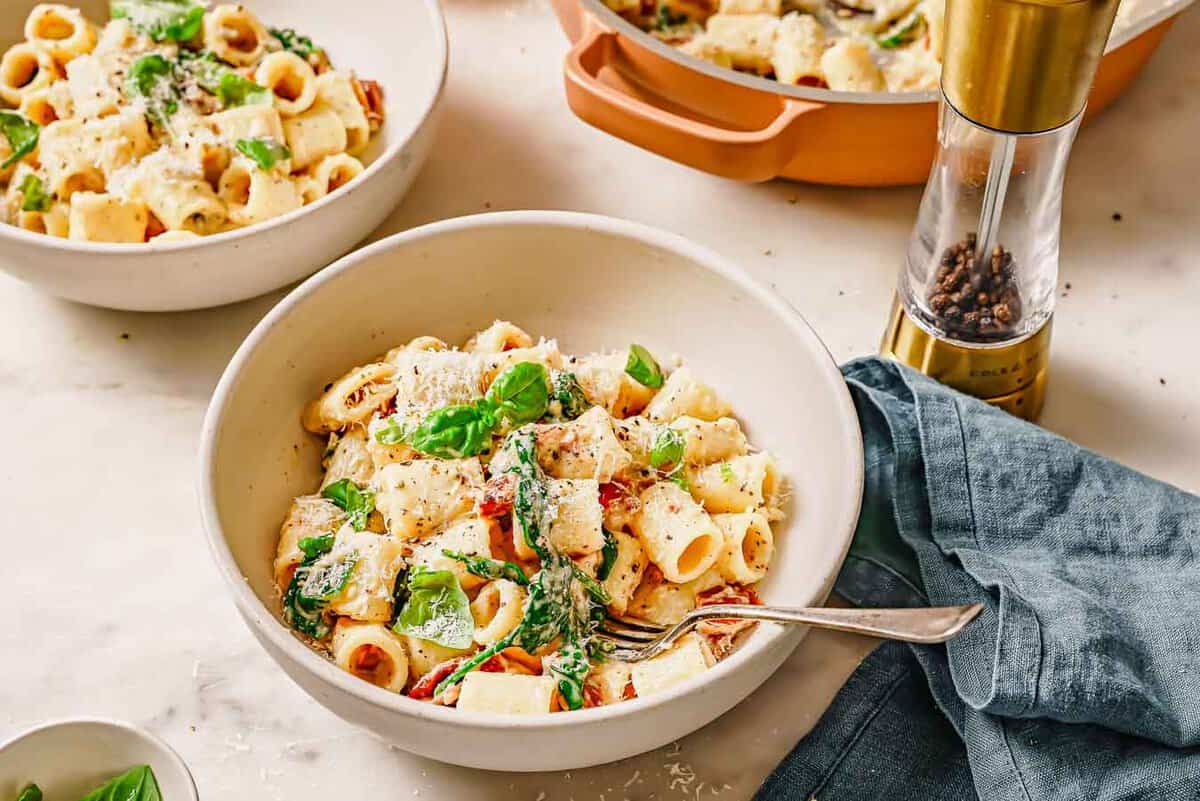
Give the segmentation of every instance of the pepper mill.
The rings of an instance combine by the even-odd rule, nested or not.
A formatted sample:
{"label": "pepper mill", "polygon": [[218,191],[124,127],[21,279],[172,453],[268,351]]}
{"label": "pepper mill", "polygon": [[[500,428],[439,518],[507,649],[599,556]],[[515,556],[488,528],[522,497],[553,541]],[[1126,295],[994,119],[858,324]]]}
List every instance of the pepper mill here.
{"label": "pepper mill", "polygon": [[928,179],[899,280],[891,317],[880,351],[946,384],[1031,420],[1038,418],[1045,396],[1051,327],[1057,282],[1064,171],[1094,73],[1107,41],[1118,0],[947,0],[937,156]]}

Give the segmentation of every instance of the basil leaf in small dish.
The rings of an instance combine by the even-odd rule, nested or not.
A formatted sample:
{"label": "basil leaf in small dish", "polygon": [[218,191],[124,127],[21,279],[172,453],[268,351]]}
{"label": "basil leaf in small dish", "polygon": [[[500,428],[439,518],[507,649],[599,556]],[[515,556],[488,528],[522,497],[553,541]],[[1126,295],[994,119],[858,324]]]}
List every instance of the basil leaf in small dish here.
{"label": "basil leaf in small dish", "polygon": [[149,36],[156,42],[168,41],[183,42],[191,41],[198,35],[203,24],[205,6],[188,0],[110,0],[110,18],[115,19],[128,19],[135,29]]}
{"label": "basil leaf in small dish", "polygon": [[0,165],[0,169],[7,168],[31,152],[36,148],[40,133],[40,126],[19,112],[7,110],[0,110],[0,131],[8,141],[11,153]]}
{"label": "basil leaf in small dish", "polygon": [[449,648],[464,649],[470,647],[473,641],[474,624],[469,601],[453,572],[446,570],[429,570],[417,565],[408,575],[407,583],[408,597],[392,628],[395,632],[434,642]]}
{"label": "basil leaf in small dish", "polygon": [[625,370],[627,374],[644,386],[655,389],[663,387],[664,379],[661,368],[650,352],[641,345],[633,344],[630,348]]}
{"label": "basil leaf in small dish", "polygon": [[235,146],[237,150],[254,161],[261,170],[268,171],[281,161],[291,158],[291,150],[285,145],[281,144],[270,138],[237,139]]}
{"label": "basil leaf in small dish", "polygon": [[26,212],[47,212],[51,206],[51,197],[45,193],[43,183],[39,177],[28,173],[17,188],[23,197],[20,209]]}
{"label": "basil leaf in small dish", "polygon": [[134,767],[87,794],[79,801],[163,801],[155,775],[149,765],[140,765]]}
{"label": "basil leaf in small dish", "polygon": [[374,509],[375,494],[359,488],[352,480],[347,478],[333,483],[322,490],[322,496],[331,501],[346,512],[348,521],[355,531],[365,531],[368,517]]}

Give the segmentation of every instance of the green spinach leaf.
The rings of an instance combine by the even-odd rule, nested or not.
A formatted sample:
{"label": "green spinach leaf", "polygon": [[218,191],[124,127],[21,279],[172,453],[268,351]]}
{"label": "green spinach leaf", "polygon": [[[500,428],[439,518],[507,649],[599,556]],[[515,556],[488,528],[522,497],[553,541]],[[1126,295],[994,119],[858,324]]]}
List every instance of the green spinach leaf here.
{"label": "green spinach leaf", "polygon": [[110,0],[110,18],[115,19],[128,19],[135,29],[149,36],[157,42],[168,41],[185,42],[190,41],[198,35],[203,24],[204,5],[185,0]]}
{"label": "green spinach leaf", "polygon": [[225,109],[245,105],[265,105],[273,103],[273,94],[270,90],[239,74],[209,51],[196,52],[185,50],[180,52],[178,59],[180,67],[194,78],[197,84],[203,89],[215,96]]}
{"label": "green spinach leaf", "polygon": [[168,123],[169,119],[178,109],[181,93],[179,88],[177,66],[158,53],[153,53],[141,57],[130,66],[126,82],[127,93],[131,96],[141,99],[145,106],[148,116],[159,125],[165,127]]}
{"label": "green spinach leaf", "polygon": [[47,212],[51,206],[51,197],[45,193],[43,183],[39,177],[33,174],[27,174],[18,187],[18,191],[22,193],[23,199],[20,207],[23,212]]}
{"label": "green spinach leaf", "polygon": [[634,343],[630,348],[625,368],[625,372],[641,384],[650,388],[661,388],[664,383],[663,373],[659,365],[647,349],[640,345]]}
{"label": "green spinach leaf", "polygon": [[30,783],[23,788],[17,796],[16,801],[43,801],[43,794],[39,786],[34,783]]}
{"label": "green spinach leaf", "polygon": [[162,801],[161,793],[155,776],[149,765],[140,765],[134,767],[84,796],[80,801]]}
{"label": "green spinach leaf", "polygon": [[597,572],[597,578],[601,581],[607,580],[615,564],[619,550],[619,544],[615,534],[607,529],[603,529],[604,539],[604,544],[601,551],[602,560]]}
{"label": "green spinach leaf", "polygon": [[470,608],[470,603],[452,570],[430,570],[418,566],[408,573],[407,582],[408,597],[393,626],[395,632],[435,642],[449,648],[464,649],[469,647],[473,641],[474,622]]}
{"label": "green spinach leaf", "polygon": [[279,29],[273,28],[268,31],[272,36],[277,39],[283,48],[307,60],[312,56],[323,54],[323,49],[315,45],[309,37],[301,35],[292,29]]}
{"label": "green spinach leaf", "polygon": [[313,537],[307,537],[298,539],[298,547],[304,554],[306,559],[313,560],[329,552],[332,548],[336,537],[331,533]]}
{"label": "green spinach leaf", "polygon": [[574,373],[559,371],[555,371],[552,377],[552,391],[553,399],[559,403],[559,416],[564,419],[571,420],[578,418],[591,406]]}
{"label": "green spinach leaf", "polygon": [[442,554],[461,563],[470,574],[487,580],[506,579],[525,587],[530,583],[528,578],[519,566],[510,562],[475,556],[449,550],[443,550]]}
{"label": "green spinach leaf", "polygon": [[282,160],[291,158],[291,150],[285,145],[281,144],[270,138],[237,139],[235,146],[237,150],[253,160],[259,168],[265,171],[269,170]]}
{"label": "green spinach leaf", "polygon": [[347,513],[347,520],[356,532],[365,530],[369,516],[374,509],[375,497],[373,493],[360,489],[351,479],[345,478],[331,484],[322,490],[322,496],[332,502]]}
{"label": "green spinach leaf", "polygon": [[7,110],[0,110],[0,131],[8,141],[11,152],[9,156],[0,163],[0,169],[7,168],[31,152],[36,148],[40,133],[40,126],[19,112]]}
{"label": "green spinach leaf", "polygon": [[493,381],[485,398],[495,406],[499,414],[509,421],[514,427],[538,420],[545,415],[549,399],[547,371],[543,365],[533,362],[522,362],[509,367]]}

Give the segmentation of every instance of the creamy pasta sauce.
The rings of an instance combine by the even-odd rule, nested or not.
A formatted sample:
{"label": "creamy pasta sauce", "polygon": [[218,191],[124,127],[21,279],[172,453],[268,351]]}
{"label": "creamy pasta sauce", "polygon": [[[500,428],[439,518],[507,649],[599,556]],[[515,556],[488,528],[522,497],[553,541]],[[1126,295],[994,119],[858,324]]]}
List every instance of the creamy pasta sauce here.
{"label": "creamy pasta sauce", "polygon": [[178,241],[259,223],[290,212],[340,189],[364,171],[360,158],[383,121],[382,89],[376,83],[333,68],[321,47],[292,29],[269,28],[246,6],[229,4],[211,8],[184,0],[112,0],[112,19],[100,28],[67,4],[36,5],[25,22],[25,41],[11,47],[0,61],[0,221],[41,233],[78,240],[133,243]]}
{"label": "creamy pasta sauce", "polygon": [[708,621],[663,655],[630,665],[613,659],[595,629],[605,614],[670,624],[701,604],[758,602],[753,587],[767,572],[774,548],[772,524],[780,518],[781,479],[771,455],[751,448],[728,403],[684,365],[668,371],[643,347],[573,358],[552,340],[536,341],[511,323],[497,322],[455,350],[432,337],[421,337],[333,381],[304,411],[303,425],[327,440],[322,484],[314,493],[296,498],[281,529],[273,568],[285,622],[344,669],[380,687],[424,701],[480,711],[533,714],[608,704],[660,691],[703,671],[730,652],[747,623]]}

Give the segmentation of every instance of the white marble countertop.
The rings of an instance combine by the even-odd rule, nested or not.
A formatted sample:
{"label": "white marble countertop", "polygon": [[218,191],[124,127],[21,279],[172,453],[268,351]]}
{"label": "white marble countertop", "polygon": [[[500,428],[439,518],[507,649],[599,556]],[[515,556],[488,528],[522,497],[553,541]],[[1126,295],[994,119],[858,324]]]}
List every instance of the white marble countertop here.
{"label": "white marble countertop", "polygon": [[[716,798],[743,801],[813,722],[871,643],[847,636],[814,633],[771,681],[739,708],[674,747],[615,765],[567,774],[507,776],[443,766],[390,749],[332,716],[283,678],[239,621],[207,554],[193,490],[198,429],[211,391],[236,345],[280,294],[219,310],[175,315],[139,315],[92,309],[48,298],[0,276],[0,413],[12,425],[0,478],[0,508],[5,509],[3,584],[10,614],[0,633],[0,739],[48,717],[106,714],[145,724],[169,740],[191,765],[205,800],[416,796],[433,801],[500,798],[527,801],[603,801]],[[386,231],[489,209],[564,208],[629,217],[682,233],[732,256],[802,310],[839,360],[875,350],[920,190],[842,190],[787,184],[739,186],[663,161],[584,126],[565,108],[559,68],[566,45],[544,0],[447,0],[452,56],[442,133],[429,163]],[[1195,371],[1200,293],[1200,164],[1195,147],[1200,128],[1200,14],[1182,18],[1147,71],[1125,98],[1080,133],[1066,185],[1061,285],[1045,426],[1186,489],[1200,490],[1200,372]]]}

